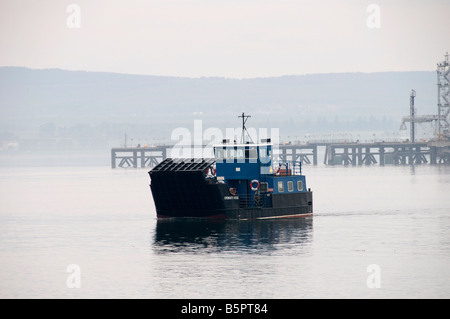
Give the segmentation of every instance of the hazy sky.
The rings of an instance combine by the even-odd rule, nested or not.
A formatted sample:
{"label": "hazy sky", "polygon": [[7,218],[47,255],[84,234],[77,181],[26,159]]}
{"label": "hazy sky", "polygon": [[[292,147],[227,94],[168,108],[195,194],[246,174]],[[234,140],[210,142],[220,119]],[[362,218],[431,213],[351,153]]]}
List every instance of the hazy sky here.
{"label": "hazy sky", "polygon": [[38,0],[0,0],[0,66],[24,66],[34,68],[58,68],[62,69],[195,77],[206,76],[220,76],[240,78],[318,73],[435,70],[436,64],[450,48],[450,0],[444,0],[201,0]]}

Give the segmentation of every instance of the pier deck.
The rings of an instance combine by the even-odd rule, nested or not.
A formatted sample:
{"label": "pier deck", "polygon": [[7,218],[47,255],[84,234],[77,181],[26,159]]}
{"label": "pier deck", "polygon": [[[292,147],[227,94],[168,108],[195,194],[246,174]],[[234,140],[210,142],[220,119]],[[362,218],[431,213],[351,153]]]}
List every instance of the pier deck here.
{"label": "pier deck", "polygon": [[379,143],[357,143],[331,144],[327,145],[324,160],[324,164],[331,165],[368,165],[380,163],[379,165],[391,164],[398,165],[408,165],[428,163],[426,155],[430,155],[430,148],[427,143],[423,142],[417,143],[387,143],[381,142]]}
{"label": "pier deck", "polygon": [[153,167],[163,160],[167,157],[167,152],[168,146],[160,146],[156,147],[122,148],[111,148],[111,167],[114,168],[119,167],[124,168],[131,167],[136,168]]}
{"label": "pier deck", "polygon": [[[323,163],[330,166],[337,165],[372,165],[376,164],[381,165],[400,165],[435,164],[450,164],[450,141],[441,142],[417,142],[413,143],[407,142],[351,143],[333,143],[283,144],[278,145],[278,157],[280,161],[302,161],[303,164],[307,164],[318,165],[318,148],[324,148],[324,159]],[[129,167],[136,168],[154,167],[165,159],[170,156],[170,151],[174,145],[162,145],[154,147],[143,147],[111,148],[111,167],[114,168],[118,167],[125,168]]]}

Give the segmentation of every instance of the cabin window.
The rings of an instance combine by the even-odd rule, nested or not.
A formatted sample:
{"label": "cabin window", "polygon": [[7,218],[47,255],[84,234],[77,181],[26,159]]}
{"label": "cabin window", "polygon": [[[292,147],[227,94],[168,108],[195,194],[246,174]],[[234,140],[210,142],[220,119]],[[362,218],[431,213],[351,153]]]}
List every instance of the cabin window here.
{"label": "cabin window", "polygon": [[226,159],[233,160],[236,158],[236,149],[232,148],[227,148],[226,151],[227,152]]}
{"label": "cabin window", "polygon": [[298,191],[303,191],[303,182],[302,181],[298,181],[297,184]]}
{"label": "cabin window", "polygon": [[217,148],[216,150],[215,148],[215,154],[217,159],[223,159],[224,157],[224,150],[222,149]]}
{"label": "cabin window", "polygon": [[261,146],[259,149],[259,156],[260,162],[264,164],[268,164],[271,163],[272,156],[272,152],[270,148]]}
{"label": "cabin window", "polygon": [[240,159],[244,159],[244,149],[240,148],[237,148],[237,157],[235,158]]}
{"label": "cabin window", "polygon": [[291,192],[294,190],[293,181],[288,181],[287,183],[288,187],[288,191]]}
{"label": "cabin window", "polygon": [[238,148],[231,146],[233,147],[217,148],[215,150],[215,156],[217,159],[234,160],[239,159],[237,160],[252,159],[257,159],[258,157],[257,149],[255,148],[246,149],[242,147]]}
{"label": "cabin window", "polygon": [[245,152],[245,158],[250,159],[257,159],[258,155],[257,150],[256,148],[249,148],[251,149],[246,149]]}
{"label": "cabin window", "polygon": [[284,186],[282,181],[279,181],[278,184],[278,192],[284,192]]}

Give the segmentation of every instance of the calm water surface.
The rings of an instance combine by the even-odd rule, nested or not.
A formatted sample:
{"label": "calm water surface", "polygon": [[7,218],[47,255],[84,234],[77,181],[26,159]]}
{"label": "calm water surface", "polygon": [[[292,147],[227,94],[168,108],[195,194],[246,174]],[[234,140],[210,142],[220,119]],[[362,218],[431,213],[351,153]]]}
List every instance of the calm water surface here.
{"label": "calm water surface", "polygon": [[[245,222],[157,221],[149,187],[149,178],[146,169],[111,169],[107,167],[0,167],[0,298],[450,298],[450,167],[425,165],[413,167],[324,167],[305,166],[308,186],[313,189],[315,217],[309,219]],[[72,263],[79,267],[79,288],[69,288],[68,278],[74,274],[66,269]],[[376,275],[379,285],[373,288],[371,278]],[[369,265],[375,265],[379,272],[372,272]]]}

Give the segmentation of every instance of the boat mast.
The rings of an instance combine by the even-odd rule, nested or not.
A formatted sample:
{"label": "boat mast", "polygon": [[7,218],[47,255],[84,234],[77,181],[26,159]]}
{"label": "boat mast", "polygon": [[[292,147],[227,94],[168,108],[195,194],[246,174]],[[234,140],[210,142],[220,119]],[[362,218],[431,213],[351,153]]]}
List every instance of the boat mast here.
{"label": "boat mast", "polygon": [[243,114],[245,113],[243,111],[242,115],[238,116],[238,118],[242,118],[242,128],[241,143],[244,144],[245,144],[245,132],[247,132],[247,134],[251,142],[253,143],[253,142],[245,126],[246,123],[249,117],[252,117],[248,115]]}

